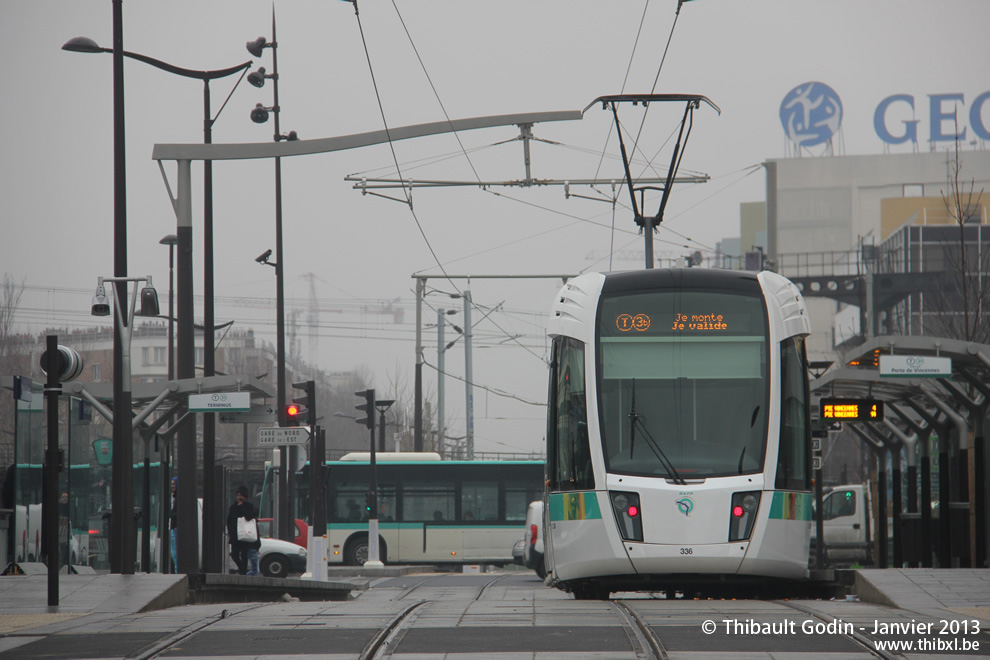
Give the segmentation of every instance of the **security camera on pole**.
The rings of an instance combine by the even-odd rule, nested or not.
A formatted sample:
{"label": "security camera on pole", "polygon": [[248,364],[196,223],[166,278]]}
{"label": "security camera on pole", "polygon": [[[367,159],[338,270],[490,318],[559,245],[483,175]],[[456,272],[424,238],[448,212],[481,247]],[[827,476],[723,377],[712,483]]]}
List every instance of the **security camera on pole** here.
{"label": "security camera on pole", "polygon": [[47,559],[48,606],[59,606],[60,539],[58,532],[59,528],[58,497],[59,473],[63,471],[63,453],[58,444],[58,405],[62,382],[72,380],[82,373],[83,361],[76,351],[58,344],[57,335],[47,335],[47,349],[41,357],[41,369],[47,376],[45,396],[47,404],[47,447],[44,460],[44,488],[42,504],[42,539]]}
{"label": "security camera on pole", "polygon": [[[112,288],[115,317],[115,337],[119,337],[122,349],[120,365],[121,379],[119,397],[115,395],[113,409],[113,458],[112,471],[113,487],[110,523],[110,546],[113,557],[110,570],[133,575],[136,552],[136,537],[133,513],[134,492],[133,473],[133,432],[131,366],[131,337],[137,301],[141,303],[140,316],[157,317],[160,311],[156,292],[152,284],[152,277],[99,277],[90,312],[95,316],[111,316],[111,309],[104,283],[114,283],[124,288]],[[132,295],[128,301],[126,283],[132,283]],[[145,286],[138,291],[139,282],[144,282]]]}
{"label": "security camera on pole", "polygon": [[354,393],[363,399],[364,403],[354,407],[365,413],[366,417],[356,420],[358,424],[363,424],[370,430],[370,487],[367,494],[368,520],[369,525],[368,538],[368,558],[363,567],[384,567],[379,557],[378,510],[375,423],[375,389],[368,389]]}
{"label": "security camera on pole", "polygon": [[[276,275],[276,360],[277,364],[276,385],[276,395],[279,412],[278,424],[286,425],[285,338],[282,221],[281,157],[275,157],[275,230],[276,234],[275,263]],[[273,72],[269,75],[263,67],[247,75],[248,82],[255,87],[263,87],[267,79],[273,80],[273,105],[267,108],[259,102],[250,113],[250,118],[255,123],[261,124],[267,122],[270,113],[274,115],[274,142],[283,140],[296,141],[298,137],[295,131],[282,135],[280,127],[280,112],[278,82],[277,48],[275,14],[273,5],[272,20],[272,38],[269,42],[264,36],[248,42],[245,47],[253,57],[260,58],[265,48],[271,49]],[[294,482],[293,470],[286,466],[294,463],[295,453],[290,447],[280,448],[282,468],[278,478],[281,490],[286,493],[294,492]],[[277,537],[290,542],[295,535],[290,530],[290,518],[287,497],[280,505],[276,527]],[[271,250],[256,259],[260,263],[267,263]]]}

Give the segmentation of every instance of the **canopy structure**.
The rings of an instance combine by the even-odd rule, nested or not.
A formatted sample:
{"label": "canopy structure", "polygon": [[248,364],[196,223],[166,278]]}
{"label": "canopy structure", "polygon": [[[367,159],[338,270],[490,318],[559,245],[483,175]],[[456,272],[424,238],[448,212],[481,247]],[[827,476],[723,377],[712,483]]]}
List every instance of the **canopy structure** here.
{"label": "canopy structure", "polygon": [[[931,566],[933,549],[941,566],[964,565],[984,567],[987,556],[987,508],[985,478],[988,468],[984,449],[986,417],[990,409],[990,345],[932,336],[878,336],[846,355],[843,366],[834,366],[811,382],[812,397],[874,399],[884,402],[885,416],[883,422],[847,422],[876,456],[882,481],[889,451],[891,455],[894,535],[894,566],[902,566],[902,519],[920,519],[920,539],[906,538],[912,545],[906,554],[908,563],[919,554],[922,565]],[[894,374],[880,374],[881,356],[899,356],[919,358],[941,358],[951,360],[951,369],[925,377],[900,377]],[[906,453],[908,502],[908,512],[902,516],[901,489],[901,452]],[[931,469],[937,470],[938,503],[932,509]],[[921,471],[920,510],[917,501],[919,467]],[[932,516],[937,511],[938,534],[934,531]],[[886,525],[878,526],[878,538],[884,538]],[[886,548],[881,548],[880,557],[886,560]],[[939,539],[936,547],[932,547],[933,538]],[[879,497],[887,497],[884,487]],[[912,543],[921,540],[920,549]],[[937,446],[937,456],[930,455]]]}

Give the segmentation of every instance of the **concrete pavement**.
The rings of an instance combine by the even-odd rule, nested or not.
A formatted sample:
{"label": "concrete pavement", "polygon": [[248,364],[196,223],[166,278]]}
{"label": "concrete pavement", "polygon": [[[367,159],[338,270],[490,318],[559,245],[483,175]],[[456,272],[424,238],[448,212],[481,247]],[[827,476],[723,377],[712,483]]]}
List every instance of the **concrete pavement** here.
{"label": "concrete pavement", "polygon": [[990,569],[969,569],[965,568],[949,569],[896,569],[863,569],[856,571],[854,591],[862,600],[916,612],[937,618],[952,614],[967,616],[981,620],[984,627],[990,627]]}
{"label": "concrete pavement", "polygon": [[[47,607],[46,576],[0,576],[0,659],[27,656],[60,658],[151,657],[161,651],[163,656],[214,657],[238,644],[253,649],[249,657],[277,657],[289,654],[325,657],[354,658],[403,606],[404,586],[391,582],[391,594],[377,589],[350,603],[300,603],[288,596],[283,603],[222,603],[174,606],[166,605],[172,595],[189,587],[185,575],[136,575],[60,576],[61,605]],[[437,638],[428,630],[440,624],[446,607],[457,624],[443,634],[448,646],[453,643],[449,635],[466,635],[463,652],[475,647],[481,633],[517,638],[522,648],[534,640],[550,645],[540,635],[559,630],[531,630],[530,626],[554,623],[562,630],[576,624],[575,613],[586,611],[596,620],[602,616],[597,605],[576,601],[556,590],[537,588],[528,602],[474,602],[467,611],[464,604],[450,601],[446,577],[411,578],[409,585],[420,583],[417,594],[434,604],[402,642],[406,650],[430,646]],[[933,618],[946,618],[949,614],[980,619],[985,630],[990,627],[990,569],[871,569],[858,571],[853,589],[863,602],[898,608]],[[567,635],[553,643],[557,649],[578,645],[588,658],[616,657]],[[548,623],[540,604],[563,599],[567,615]],[[352,578],[376,585],[388,579],[378,574]],[[484,613],[485,626],[459,630]],[[606,647],[619,647],[621,640],[600,640]],[[680,609],[693,607],[689,600],[681,601]],[[755,604],[738,603],[748,612]],[[558,657],[542,653],[527,657]]]}

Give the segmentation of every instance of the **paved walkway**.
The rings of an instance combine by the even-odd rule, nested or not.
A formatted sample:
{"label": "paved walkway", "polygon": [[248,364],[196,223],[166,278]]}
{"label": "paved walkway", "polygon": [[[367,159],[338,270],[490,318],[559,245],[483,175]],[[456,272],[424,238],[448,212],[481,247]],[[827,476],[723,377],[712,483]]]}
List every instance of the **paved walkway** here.
{"label": "paved walkway", "polygon": [[48,606],[48,579],[46,575],[0,576],[0,635],[24,630],[61,624],[67,625],[76,618],[89,616],[93,622],[124,614],[131,614],[141,612],[172,589],[184,588],[186,575],[143,574],[129,575],[105,574],[101,575],[59,575],[59,606]]}
{"label": "paved walkway", "polygon": [[[230,624],[217,625],[213,635],[238,635],[232,628],[252,623],[252,616],[263,617],[270,631],[283,631],[271,639],[284,641],[287,629],[311,624],[312,607],[336,611],[345,603],[284,603],[259,609],[257,615],[246,616],[261,604],[222,604],[173,607],[159,611],[147,611],[161,605],[163,594],[185,587],[185,575],[138,574],[134,575],[60,575],[60,606],[47,606],[47,576],[0,576],[0,657],[17,657],[18,647],[40,640],[51,646],[49,657],[95,657],[91,653],[83,654],[71,645],[86,639],[114,640],[122,646],[100,651],[106,657],[125,657],[135,650],[162,647],[237,613]],[[938,620],[950,614],[980,619],[983,629],[990,628],[990,569],[869,569],[858,571],[854,589],[862,601],[899,608]],[[369,621],[380,627],[385,625],[391,616],[383,605],[385,601],[398,608],[395,594],[377,593],[360,599],[347,609],[348,617],[337,623],[332,646],[341,654],[348,634],[356,648],[362,648],[378,628],[367,628]],[[515,603],[486,604],[498,612],[499,625],[505,625],[524,612]],[[537,590],[541,597],[570,600],[568,596],[554,590]],[[324,643],[313,630],[292,633]],[[576,602],[570,608],[585,608],[588,604]],[[439,590],[444,578],[434,577]],[[436,601],[443,604],[445,595],[439,594]],[[177,648],[168,654],[184,654]]]}
{"label": "paved walkway", "polygon": [[985,626],[990,626],[990,569],[918,569],[863,569],[857,571],[854,590],[862,600],[891,606],[937,617],[949,612],[981,619]]}

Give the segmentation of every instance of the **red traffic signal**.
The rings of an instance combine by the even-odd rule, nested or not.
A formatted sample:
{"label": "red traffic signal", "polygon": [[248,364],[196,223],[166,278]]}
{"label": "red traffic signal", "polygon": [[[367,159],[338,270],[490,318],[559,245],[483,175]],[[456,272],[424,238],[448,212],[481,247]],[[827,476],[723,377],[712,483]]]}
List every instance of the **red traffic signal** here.
{"label": "red traffic signal", "polygon": [[306,409],[302,406],[298,404],[293,403],[291,404],[287,404],[285,409],[286,423],[287,426],[296,426],[305,425],[305,421],[307,413]]}

